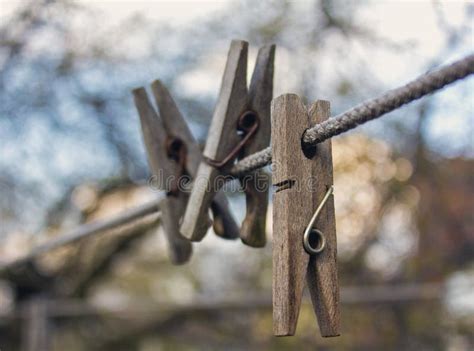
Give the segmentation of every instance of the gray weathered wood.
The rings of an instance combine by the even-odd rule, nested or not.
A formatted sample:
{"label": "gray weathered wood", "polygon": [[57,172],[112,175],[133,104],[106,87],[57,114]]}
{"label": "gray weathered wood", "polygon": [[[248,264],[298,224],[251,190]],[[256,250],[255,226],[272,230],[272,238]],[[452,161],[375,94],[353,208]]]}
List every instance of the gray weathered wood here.
{"label": "gray weathered wood", "polygon": [[[231,44],[217,104],[213,116],[204,152],[204,156],[210,159],[219,161],[225,158],[240,140],[237,130],[238,119],[248,105],[246,78],[248,42],[234,40]],[[222,179],[216,179],[223,171],[215,168],[204,162],[201,161],[180,229],[184,236],[193,241],[200,241],[206,234],[209,225],[203,220],[216,193],[224,183]],[[228,169],[233,165],[229,162]]]}
{"label": "gray weathered wood", "polygon": [[[255,68],[252,77],[249,90],[249,109],[255,112],[259,118],[259,127],[257,133],[251,138],[239,157],[240,159],[268,147],[270,142],[271,128],[270,106],[273,95],[273,84],[275,45],[261,47],[258,53]],[[263,170],[257,170],[256,172],[246,175],[240,179],[244,191],[246,196],[246,215],[242,223],[240,234],[241,240],[246,244],[253,247],[261,247],[265,246],[266,240],[266,214],[268,205],[269,177]]]}
{"label": "gray weathered wood", "polygon": [[[320,254],[310,257],[307,274],[307,283],[315,312],[317,317],[320,331],[323,337],[339,336],[340,315],[339,306],[339,290],[337,266],[337,247],[334,196],[330,196],[314,226],[324,233],[326,241],[326,247]],[[318,206],[329,188],[333,182],[332,143],[330,139],[317,145],[315,149],[315,156],[313,156],[315,180],[313,187],[313,209]],[[319,100],[311,106],[309,113],[311,120],[311,125],[322,123],[330,117],[330,105],[328,101]]]}
{"label": "gray weathered wood", "polygon": [[212,224],[215,234],[219,236],[224,239],[234,240],[239,237],[239,228],[230,208],[230,205],[224,192],[225,191],[220,190],[216,194],[211,204],[211,210],[213,217],[213,224]]}
{"label": "gray weathered wood", "polygon": [[197,169],[202,159],[202,153],[197,142],[191,132],[185,120],[166,86],[159,80],[155,80],[151,85],[152,92],[165,130],[168,136],[180,138],[186,145],[187,152],[186,163],[186,169],[193,179],[196,175]]}
{"label": "gray weathered wood", "polygon": [[[166,151],[167,135],[161,120],[151,104],[144,88],[133,89],[134,98],[141,122],[142,132],[149,162],[152,171],[158,182],[158,187],[162,190],[169,192],[170,190],[169,182],[175,182],[180,175],[180,167],[176,161],[169,159]],[[185,209],[187,198],[180,193],[176,195],[167,195],[160,203],[160,208],[162,212],[162,222],[170,251],[170,259],[175,264],[182,264],[189,260],[192,253],[192,244],[180,235],[179,228],[179,221]]]}
{"label": "gray weathered wood", "polygon": [[[160,116],[162,118],[164,127],[169,137],[176,137],[183,141],[186,148],[186,170],[193,180],[196,176],[199,164],[202,160],[202,152],[197,142],[191,132],[184,118],[180,112],[174,100],[165,85],[160,80],[155,80],[151,85]],[[219,191],[212,202],[211,209],[213,213],[213,228],[216,234],[226,239],[236,239],[239,235],[239,229],[231,213],[227,199],[223,191]],[[182,216],[184,210],[179,213]],[[205,222],[209,221],[206,217]]]}
{"label": "gray weathered wood", "polygon": [[318,145],[312,152],[303,153],[301,139],[305,130],[312,125],[329,118],[329,103],[322,101],[317,101],[308,112],[298,95],[287,94],[276,98],[272,103],[272,137],[273,183],[276,189],[273,199],[273,306],[274,334],[278,336],[294,335],[300,308],[305,276],[323,337],[339,335],[339,298],[336,259],[336,242],[334,208],[332,195],[314,226],[323,232],[327,240],[326,248],[317,256],[309,256],[303,248],[303,234],[315,210],[328,189],[332,184],[332,166],[330,140]]}

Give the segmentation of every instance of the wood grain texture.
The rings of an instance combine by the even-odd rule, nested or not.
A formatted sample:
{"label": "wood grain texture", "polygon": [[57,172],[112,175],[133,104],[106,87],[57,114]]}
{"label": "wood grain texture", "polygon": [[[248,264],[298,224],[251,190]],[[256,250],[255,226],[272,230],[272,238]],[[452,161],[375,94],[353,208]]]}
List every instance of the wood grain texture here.
{"label": "wood grain texture", "polygon": [[[259,127],[257,133],[251,138],[239,157],[241,159],[249,155],[268,147],[270,142],[271,128],[270,106],[273,95],[273,82],[275,50],[275,45],[270,45],[260,48],[257,57],[255,68],[252,77],[249,90],[249,109],[257,113],[260,121]],[[266,215],[268,204],[268,197],[270,178],[263,170],[257,170],[256,172],[248,174],[240,179],[246,198],[246,214],[241,226],[240,235],[242,241],[247,245],[254,247],[263,247],[266,243]]]}
{"label": "wood grain texture", "polygon": [[[331,337],[340,335],[339,329],[340,323],[339,296],[339,290],[337,266],[337,247],[334,196],[331,195],[323,208],[314,226],[325,234],[326,247],[320,254],[311,256],[307,272],[307,283],[322,337]],[[315,149],[315,154],[312,160],[315,177],[315,181],[312,185],[313,191],[313,208],[317,207],[321,202],[326,192],[333,183],[333,171],[331,138],[324,142],[317,145]],[[311,120],[311,125],[318,124],[330,118],[330,102],[320,100],[315,102],[311,107],[309,113]]]}
{"label": "wood grain texture", "polygon": [[[166,146],[167,134],[164,128],[163,123],[151,104],[144,87],[133,90],[135,104],[139,114],[144,142],[147,151],[148,161],[153,174],[158,177],[158,185],[160,189],[169,192],[167,179],[179,177],[180,172],[180,167],[176,162],[168,158],[166,151]],[[185,209],[187,197],[181,196],[167,195],[160,203],[160,208],[162,212],[162,221],[169,248],[170,258],[173,264],[182,264],[188,261],[192,253],[192,244],[180,235],[179,228],[179,223],[181,216]]]}
{"label": "wood grain texture", "polygon": [[151,85],[152,92],[161,118],[163,122],[164,129],[169,137],[176,137],[182,140],[186,145],[187,156],[186,159],[186,170],[193,179],[196,175],[198,166],[202,159],[202,153],[197,142],[191,132],[184,118],[166,86],[159,80],[154,80]]}
{"label": "wood grain texture", "polygon": [[[278,97],[272,103],[272,149],[273,171],[272,179],[273,185],[277,187],[273,199],[273,320],[274,334],[278,336],[294,335],[298,318],[309,256],[305,252],[302,243],[302,239],[305,228],[312,214],[312,194],[298,189],[303,186],[302,181],[312,174],[312,166],[310,160],[306,159],[301,150],[301,137],[309,122],[306,108],[298,96],[289,94]],[[293,186],[283,190],[279,190],[279,184],[284,184],[290,182],[294,182]]]}
{"label": "wood grain texture", "polygon": [[[230,48],[217,104],[213,116],[204,152],[204,156],[210,159],[219,161],[225,158],[240,140],[237,130],[238,119],[248,105],[246,79],[248,42],[233,40]],[[204,219],[217,191],[222,187],[224,181],[216,181],[217,176],[223,171],[210,166],[204,161],[200,163],[193,187],[183,219],[180,229],[184,236],[193,241],[200,241],[206,234],[208,227]],[[233,165],[229,163],[229,168]]]}
{"label": "wood grain texture", "polygon": [[[174,138],[178,138],[184,142],[186,149],[186,171],[193,180],[196,176],[199,165],[202,160],[202,152],[197,142],[191,132],[185,120],[170,93],[164,84],[160,80],[155,80],[151,85],[153,94],[165,129],[169,137]],[[219,191],[216,195],[211,205],[211,209],[213,214],[213,228],[216,234],[221,237],[227,239],[236,239],[239,235],[239,228],[232,214],[226,197],[223,191]],[[208,213],[203,213],[204,222],[209,223]],[[180,218],[184,213],[184,208],[180,213]]]}
{"label": "wood grain texture", "polygon": [[238,119],[245,110],[248,104],[247,73],[248,42],[237,40],[232,40],[229,52],[217,102],[212,119],[209,132],[204,151],[204,156],[216,160],[220,160],[227,156],[234,147],[241,139],[237,132],[237,127]]}
{"label": "wood grain texture", "polygon": [[312,300],[317,313],[322,336],[338,335],[339,318],[338,305],[337,271],[335,259],[336,245],[333,203],[332,199],[326,204],[315,226],[326,234],[327,245],[323,253],[310,259],[303,246],[303,233],[320,201],[332,183],[332,167],[326,164],[331,161],[330,155],[331,149],[327,144],[317,148],[311,158],[306,157],[302,149],[301,139],[304,131],[312,125],[328,117],[329,106],[327,102],[318,102],[312,106],[309,112],[297,95],[287,94],[276,98],[272,103],[272,135],[273,185],[277,187],[273,199],[273,316],[274,334],[278,336],[294,335],[299,313],[305,278],[308,284]]}

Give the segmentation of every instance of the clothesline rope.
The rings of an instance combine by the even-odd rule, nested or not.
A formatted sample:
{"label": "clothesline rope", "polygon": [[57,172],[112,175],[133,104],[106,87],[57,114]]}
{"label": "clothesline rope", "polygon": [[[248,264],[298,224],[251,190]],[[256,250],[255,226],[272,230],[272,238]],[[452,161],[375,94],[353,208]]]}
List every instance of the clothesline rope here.
{"label": "clothesline rope", "polygon": [[74,243],[96,234],[105,232],[109,230],[121,227],[146,216],[154,214],[160,217],[159,207],[159,203],[162,199],[162,195],[157,199],[147,203],[125,211],[109,219],[84,224],[67,233],[54,238],[32,249],[26,254],[10,262],[4,264],[0,264],[0,272],[16,267],[31,261],[45,253],[49,252],[63,246]]}
{"label": "clothesline rope", "polygon": [[[374,99],[368,100],[354,107],[347,111],[329,119],[322,123],[316,125],[306,131],[303,140],[304,144],[315,145],[334,136],[341,134],[371,120],[378,118],[387,113],[396,110],[402,106],[440,89],[447,85],[464,78],[474,73],[474,53],[449,65],[442,66],[421,76],[401,87],[389,91]],[[271,163],[271,146],[261,151],[248,156],[236,164],[231,171],[232,175],[239,176],[265,166]]]}

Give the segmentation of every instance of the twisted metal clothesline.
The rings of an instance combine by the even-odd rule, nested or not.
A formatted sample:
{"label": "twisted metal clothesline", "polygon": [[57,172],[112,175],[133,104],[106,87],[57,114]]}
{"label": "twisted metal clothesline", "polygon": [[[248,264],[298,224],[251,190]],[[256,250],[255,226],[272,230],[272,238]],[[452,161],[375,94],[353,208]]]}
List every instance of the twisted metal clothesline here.
{"label": "twisted metal clothesline", "polygon": [[[354,107],[349,110],[312,127],[307,130],[303,138],[304,143],[310,145],[315,145],[354,128],[361,124],[377,118],[404,105],[436,91],[451,83],[464,78],[474,73],[474,53],[449,65],[442,66],[439,68],[423,75],[403,86],[389,91],[378,97],[364,102]],[[260,151],[245,158],[236,164],[231,170],[231,174],[235,176],[239,176],[270,164],[272,160],[271,147],[268,147]]]}

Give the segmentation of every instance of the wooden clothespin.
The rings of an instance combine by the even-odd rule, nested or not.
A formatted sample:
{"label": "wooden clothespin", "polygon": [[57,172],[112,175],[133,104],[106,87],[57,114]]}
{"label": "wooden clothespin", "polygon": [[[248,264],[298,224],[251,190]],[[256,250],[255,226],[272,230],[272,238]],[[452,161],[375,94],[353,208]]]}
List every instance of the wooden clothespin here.
{"label": "wooden clothespin", "polygon": [[276,188],[273,200],[273,316],[274,334],[278,336],[294,335],[302,299],[305,276],[322,337],[339,336],[339,297],[336,255],[336,234],[333,192],[333,171],[330,139],[313,147],[303,147],[302,137],[306,129],[329,118],[329,103],[325,101],[317,101],[308,110],[298,96],[289,94],[277,97],[272,103],[272,142],[273,184]]}
{"label": "wooden clothespin", "polygon": [[164,230],[168,243],[170,251],[170,258],[173,264],[182,264],[189,260],[192,253],[192,244],[180,235],[179,228],[180,212],[185,209],[187,199],[180,190],[178,181],[183,173],[185,159],[184,148],[173,140],[169,139],[162,122],[149,100],[145,88],[138,88],[133,91],[135,104],[139,114],[143,136],[148,158],[148,162],[154,175],[158,180],[157,184],[160,189],[166,192],[166,197],[161,201],[159,206],[162,214],[162,222]]}
{"label": "wooden clothespin", "polygon": [[[144,88],[139,88],[134,90],[135,103],[139,112],[149,163],[155,176],[158,176],[158,185],[160,189],[166,191],[166,197],[160,203],[163,225],[170,247],[170,256],[173,263],[178,264],[186,262],[191,255],[191,243],[179,233],[179,224],[186,207],[189,195],[188,188],[189,182],[196,173],[199,164],[202,158],[201,152],[184,119],[167,89],[160,81],[155,81],[152,85],[153,94],[160,113],[159,116],[151,104]],[[223,193],[219,193],[211,206],[214,216],[214,227],[216,234],[225,238],[234,239],[238,237],[238,227],[231,214],[227,200]],[[210,224],[208,216],[205,221]]]}
{"label": "wooden clothespin", "polygon": [[[151,84],[153,94],[166,131],[169,139],[178,145],[182,145],[185,151],[184,164],[184,172],[194,180],[199,165],[202,160],[202,152],[197,142],[193,136],[185,120],[168,90],[161,81],[157,80]],[[223,191],[219,191],[216,195],[211,205],[211,211],[213,215],[213,228],[215,233],[219,236],[226,239],[236,239],[239,235],[239,228],[234,219],[231,213],[227,199]],[[185,207],[183,207],[178,210],[180,218],[184,213]],[[186,196],[186,203],[190,193],[182,194]],[[205,221],[209,224],[208,216]]]}
{"label": "wooden clothespin", "polygon": [[[203,220],[216,193],[224,183],[224,177],[218,177],[229,172],[234,160],[241,154],[247,154],[265,147],[268,143],[268,105],[265,110],[265,103],[269,104],[272,92],[272,85],[274,50],[274,46],[264,47],[260,49],[252,80],[250,95],[247,86],[247,64],[248,42],[235,40],[231,43],[219,96],[212,120],[208,137],[203,154],[205,159],[200,163],[191,195],[185,213],[181,227],[181,234],[193,241],[200,241],[206,233],[207,229]],[[249,208],[241,233],[242,240],[248,244],[255,246],[261,246],[265,244],[264,238],[254,236],[264,225],[265,217],[260,214],[266,212],[267,200],[267,194],[256,194],[255,185],[248,181],[245,187]]]}

